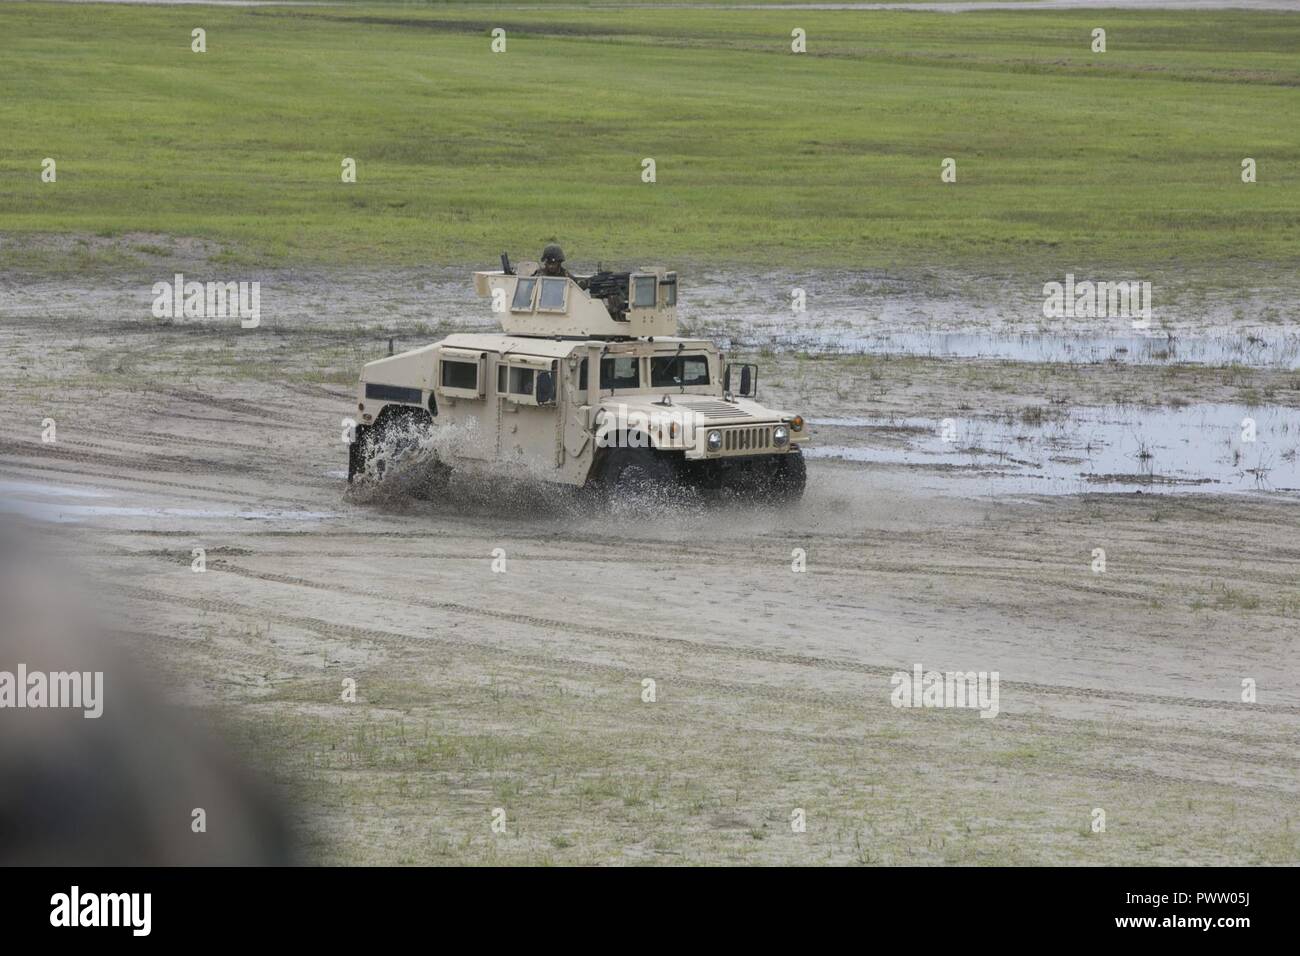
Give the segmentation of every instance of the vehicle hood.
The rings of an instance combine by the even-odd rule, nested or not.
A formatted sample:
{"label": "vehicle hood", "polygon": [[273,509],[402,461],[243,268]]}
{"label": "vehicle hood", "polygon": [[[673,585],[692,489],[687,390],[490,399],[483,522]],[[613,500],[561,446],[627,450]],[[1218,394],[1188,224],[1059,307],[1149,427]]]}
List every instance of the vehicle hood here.
{"label": "vehicle hood", "polygon": [[716,425],[774,423],[792,417],[789,413],[771,409],[749,399],[725,400],[718,396],[668,393],[671,404],[663,404],[663,393],[601,398],[600,407],[605,414],[645,416],[652,420],[694,416],[697,427],[710,427]]}

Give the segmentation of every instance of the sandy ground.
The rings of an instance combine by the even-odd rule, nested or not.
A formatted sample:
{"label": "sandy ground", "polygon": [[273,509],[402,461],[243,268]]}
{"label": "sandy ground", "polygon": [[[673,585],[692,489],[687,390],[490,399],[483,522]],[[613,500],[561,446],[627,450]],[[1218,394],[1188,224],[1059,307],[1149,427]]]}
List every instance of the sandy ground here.
{"label": "sandy ground", "polygon": [[[391,492],[347,493],[341,431],[359,361],[385,354],[393,324],[358,317],[356,281],[323,289],[312,315],[269,314],[260,330],[152,319],[135,285],[49,279],[38,305],[25,277],[8,277],[0,303],[0,502],[105,591],[103,617],[173,698],[231,726],[237,747],[286,793],[308,860],[354,863],[636,863],[640,862],[1274,864],[1300,862],[1300,686],[1297,494],[1283,490],[1186,494],[1151,485],[1133,494],[996,494],[952,465],[813,459],[805,502],[783,511],[715,501],[594,509],[588,501],[520,485],[454,483],[448,501],[420,503]],[[1108,362],[1049,368],[977,359],[766,355],[766,400],[826,418],[1019,414],[1062,395],[1064,405],[1237,401],[1249,390],[1287,417],[1300,405],[1300,374],[1285,368],[1156,367]],[[892,707],[891,674],[927,669],[999,672],[999,712]],[[872,448],[887,433],[825,425],[817,440]],[[407,347],[431,332],[414,316],[395,321]],[[1242,702],[1242,680],[1257,682],[1257,702]],[[357,703],[340,700],[344,680],[356,680]],[[193,548],[206,549],[206,572],[192,571]],[[57,441],[42,443],[43,419],[56,421]],[[1105,548],[1106,572],[1093,571],[1094,548]],[[806,572],[791,570],[796,548],[806,553]],[[1093,832],[1094,809],[1105,810],[1106,831]],[[494,809],[504,810],[505,832],[492,831]]]}

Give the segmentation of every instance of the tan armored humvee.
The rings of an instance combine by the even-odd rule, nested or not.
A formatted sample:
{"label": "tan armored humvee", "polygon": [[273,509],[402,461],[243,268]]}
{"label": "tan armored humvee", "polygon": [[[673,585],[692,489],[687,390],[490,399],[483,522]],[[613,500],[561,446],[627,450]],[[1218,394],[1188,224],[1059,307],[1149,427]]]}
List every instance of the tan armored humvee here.
{"label": "tan armored humvee", "polygon": [[[434,487],[454,468],[481,468],[569,485],[625,489],[678,483],[737,490],[781,500],[796,500],[804,490],[805,468],[800,446],[808,437],[802,417],[762,406],[755,401],[757,372],[753,365],[730,365],[710,341],[676,337],[677,274],[656,267],[628,273],[601,272],[578,281],[568,276],[533,275],[534,262],[512,269],[503,255],[503,270],[474,273],[476,293],[489,300],[503,327],[502,334],[454,334],[434,344],[365,364],[358,389],[359,422],[350,449],[348,480],[383,472],[388,461],[414,446],[438,448],[432,482]],[[445,427],[455,441],[432,442]]]}

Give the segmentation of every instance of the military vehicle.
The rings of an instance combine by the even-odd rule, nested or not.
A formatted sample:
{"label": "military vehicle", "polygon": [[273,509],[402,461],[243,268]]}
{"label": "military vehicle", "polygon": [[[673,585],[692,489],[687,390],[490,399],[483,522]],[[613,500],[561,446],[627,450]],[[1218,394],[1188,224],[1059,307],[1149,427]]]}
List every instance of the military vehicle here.
{"label": "military vehicle", "polygon": [[728,362],[711,341],[677,336],[677,273],[658,268],[575,276],[552,264],[558,275],[527,261],[514,269],[504,254],[500,271],[474,272],[475,289],[499,318],[503,332],[453,334],[435,343],[368,363],[361,372],[357,400],[358,421],[350,448],[348,481],[382,476],[395,462],[412,455],[425,459],[426,493],[436,494],[452,469],[482,470],[617,493],[680,485],[734,489],[747,495],[779,501],[797,500],[803,493],[806,475],[801,446],[809,436],[802,417],[758,404],[756,366]]}

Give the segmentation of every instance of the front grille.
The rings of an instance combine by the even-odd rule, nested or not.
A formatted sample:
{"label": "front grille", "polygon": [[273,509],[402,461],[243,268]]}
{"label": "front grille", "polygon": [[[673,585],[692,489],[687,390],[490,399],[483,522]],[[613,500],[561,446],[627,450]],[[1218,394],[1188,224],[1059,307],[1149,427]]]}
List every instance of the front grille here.
{"label": "front grille", "polygon": [[723,452],[737,454],[766,452],[773,449],[772,438],[773,426],[738,427],[723,430]]}

